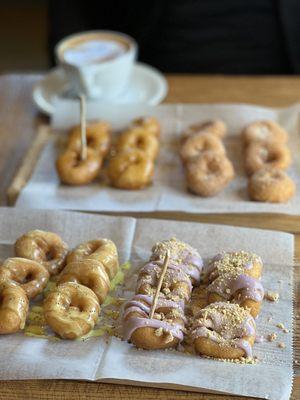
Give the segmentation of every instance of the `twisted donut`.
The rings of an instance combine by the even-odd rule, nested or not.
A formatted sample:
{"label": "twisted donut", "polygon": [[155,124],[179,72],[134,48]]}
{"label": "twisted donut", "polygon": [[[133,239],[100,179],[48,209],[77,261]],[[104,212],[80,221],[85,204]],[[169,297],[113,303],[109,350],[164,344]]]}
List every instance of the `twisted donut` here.
{"label": "twisted donut", "polygon": [[104,268],[103,264],[99,261],[91,259],[82,259],[84,260],[72,262],[67,265],[61,273],[58,279],[58,284],[62,284],[68,282],[74,282],[85,286],[89,288],[94,292],[98,299],[100,304],[103,303],[108,293],[110,287],[110,283],[109,278]]}
{"label": "twisted donut", "polygon": [[153,117],[141,117],[134,120],[131,125],[130,128],[137,128],[135,127],[141,128],[145,131],[150,134],[152,134],[158,138],[160,137],[161,130],[160,125],[157,119]]}
{"label": "twisted donut", "polygon": [[100,307],[96,296],[91,289],[82,285],[73,282],[69,282],[58,286],[55,290],[49,293],[44,302],[43,308],[44,310],[44,316],[47,323],[53,330],[56,333],[64,339],[75,339],[84,335],[93,329],[97,321],[100,310]]}
{"label": "twisted donut", "polygon": [[181,138],[182,143],[191,136],[198,133],[209,133],[215,135],[217,138],[222,139],[226,136],[227,128],[225,123],[221,120],[212,120],[210,121],[202,122],[193,124],[188,127],[184,132]]}
{"label": "twisted donut", "polygon": [[120,153],[110,159],[107,171],[107,175],[110,181],[111,185],[117,188],[131,190],[141,189],[151,184],[154,171],[154,165],[151,159],[150,159],[140,150],[135,149],[133,150]]}
{"label": "twisted donut", "polygon": [[35,261],[22,258],[15,257],[13,258],[9,258],[4,262],[0,268],[0,281],[3,280],[15,283],[21,287],[25,292],[29,299],[33,298],[40,294],[46,286],[49,279],[49,273],[45,267],[41,264]]}
{"label": "twisted donut", "polygon": [[141,127],[137,127],[131,129],[124,132],[118,137],[117,142],[114,149],[118,152],[122,152],[134,149],[142,150],[148,158],[154,161],[157,157],[159,149],[159,144],[158,140],[154,135],[150,134]]}
{"label": "twisted donut", "polygon": [[118,254],[116,246],[111,240],[107,239],[95,239],[81,244],[77,246],[74,250],[69,253],[67,257],[67,264],[85,259],[94,259],[101,262],[104,266],[105,270],[111,280],[115,276],[118,270],[119,266],[118,258]]}
{"label": "twisted donut", "polygon": [[69,185],[84,185],[93,181],[98,176],[102,166],[103,158],[96,151],[89,147],[87,149],[87,156],[85,160],[81,160],[80,155],[80,150],[76,150],[68,149],[57,158],[56,162],[56,166],[57,172],[62,183]]}
{"label": "twisted donut", "polygon": [[261,121],[257,121],[250,124],[243,130],[242,135],[242,139],[246,147],[252,142],[277,142],[282,144],[286,143],[288,138],[288,134],[279,124],[274,121],[268,120],[263,120]]}
{"label": "twisted donut", "polygon": [[199,311],[199,313],[190,331],[190,335],[193,341],[195,349],[198,353],[210,357],[226,359],[236,359],[244,357],[252,357],[252,347],[254,343],[256,334],[256,325],[254,320],[247,310],[241,307],[237,304],[233,304],[224,302],[219,302],[210,305]]}
{"label": "twisted donut", "polygon": [[201,133],[196,133],[188,138],[181,147],[180,152],[181,159],[185,163],[200,156],[205,154],[207,152],[211,152],[215,153],[219,155],[225,155],[225,149],[222,143],[217,137],[212,134],[204,132],[205,133],[199,132]]}
{"label": "twisted donut", "polygon": [[250,177],[248,184],[248,191],[250,199],[257,201],[266,202],[278,203],[287,202],[290,198],[294,196],[296,189],[295,183],[293,181],[284,171],[273,168],[265,168],[260,170],[259,170]]}
{"label": "twisted donut", "polygon": [[25,258],[36,261],[43,265],[48,271],[52,275],[57,273],[64,267],[68,250],[68,246],[57,234],[50,232],[39,230],[32,230],[20,237],[16,242],[14,247],[15,249],[15,254],[19,257]]}
{"label": "twisted donut", "polygon": [[226,187],[234,177],[234,170],[231,162],[225,155],[212,152],[206,152],[201,156],[197,157],[186,164],[186,171],[185,169],[187,186],[191,192],[204,197],[214,196]]}
{"label": "twisted donut", "polygon": [[29,302],[26,294],[24,290],[19,286],[11,282],[1,282],[0,285],[0,334],[5,334],[14,333],[24,328],[27,315],[29,307]]}

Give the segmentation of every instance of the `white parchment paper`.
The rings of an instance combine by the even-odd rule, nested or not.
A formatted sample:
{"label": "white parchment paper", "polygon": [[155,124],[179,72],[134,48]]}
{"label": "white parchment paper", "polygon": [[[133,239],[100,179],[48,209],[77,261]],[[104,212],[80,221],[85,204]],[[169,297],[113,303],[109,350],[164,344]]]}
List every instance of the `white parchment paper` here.
{"label": "white parchment paper", "polygon": [[[152,115],[158,118],[162,126],[161,148],[155,171],[154,183],[151,187],[138,191],[128,191],[111,188],[98,181],[85,187],[69,187],[61,185],[55,170],[55,159],[57,158],[56,137],[53,137],[43,151],[32,177],[18,199],[17,206],[33,208],[44,208],[101,211],[129,211],[133,212],[176,211],[192,213],[257,212],[262,212],[296,214],[300,214],[300,181],[298,119],[300,104],[284,109],[276,109],[247,105],[181,105],[162,105],[155,107],[137,105],[121,106],[93,103],[88,105],[88,119],[107,119],[116,130],[124,128],[135,118],[142,115]],[[297,186],[297,195],[286,204],[276,204],[253,202],[248,199],[247,188],[247,179],[244,175],[240,131],[247,124],[258,119],[271,119],[279,122],[289,133],[289,145],[292,151],[294,162],[289,171]],[[223,192],[212,198],[201,198],[186,191],[184,174],[178,154],[178,139],[183,129],[192,123],[221,117],[227,123],[229,132],[225,142],[229,157],[233,162],[236,173],[235,179]],[[60,137],[71,126],[79,121],[79,107],[77,103],[59,100],[56,104],[52,125]]]}
{"label": "white parchment paper", "polygon": [[[36,228],[52,230],[59,234],[72,246],[82,241],[99,236],[107,236],[115,241],[119,250],[121,262],[132,260],[132,270],[125,284],[124,295],[130,299],[134,287],[130,283],[134,274],[149,257],[151,247],[154,242],[174,236],[189,243],[197,248],[205,260],[223,250],[229,251],[242,249],[255,252],[263,257],[265,265],[263,275],[264,288],[277,291],[280,295],[280,301],[275,304],[264,301],[261,313],[257,321],[258,333],[264,335],[274,332],[279,336],[277,342],[255,344],[253,353],[261,360],[255,365],[245,365],[226,363],[188,355],[175,351],[149,351],[137,350],[131,345],[112,337],[108,342],[101,338],[93,338],[86,341],[51,341],[43,339],[26,337],[22,333],[0,337],[0,379],[51,379],[55,378],[97,380],[202,391],[212,391],[280,400],[287,400],[291,393],[293,372],[292,367],[292,283],[294,246],[292,235],[278,232],[216,225],[158,220],[110,217],[57,211],[41,211],[0,208],[0,259],[13,255],[13,244],[16,238],[27,230]],[[281,322],[291,331],[285,334],[275,325]],[[277,347],[278,342],[284,342],[287,348],[281,349]]]}

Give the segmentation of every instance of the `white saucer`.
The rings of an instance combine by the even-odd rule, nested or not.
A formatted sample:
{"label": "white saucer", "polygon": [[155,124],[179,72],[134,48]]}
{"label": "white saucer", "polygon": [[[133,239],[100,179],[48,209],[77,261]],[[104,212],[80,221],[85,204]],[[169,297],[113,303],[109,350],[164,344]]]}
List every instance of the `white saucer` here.
{"label": "white saucer", "polygon": [[[165,98],[168,88],[167,82],[163,75],[157,70],[145,64],[137,63],[134,67],[132,75],[132,80],[127,91],[116,99],[116,103],[124,104],[135,103],[144,103],[150,105],[157,105]],[[40,81],[36,84],[33,90],[33,100],[39,110],[49,115],[53,113],[54,109],[53,104],[55,98],[64,94],[70,89],[63,72],[61,68],[57,67],[52,70]]]}

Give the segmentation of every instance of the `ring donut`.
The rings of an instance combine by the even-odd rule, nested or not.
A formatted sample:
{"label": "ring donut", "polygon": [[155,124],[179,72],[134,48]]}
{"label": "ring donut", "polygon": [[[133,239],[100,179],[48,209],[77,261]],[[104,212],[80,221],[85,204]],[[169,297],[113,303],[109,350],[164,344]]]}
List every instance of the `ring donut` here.
{"label": "ring donut", "polygon": [[221,191],[231,182],[234,177],[234,170],[231,161],[223,154],[219,154],[212,152],[205,152],[204,154],[188,162],[185,170],[187,187],[191,192],[204,197],[208,197],[216,195]]}
{"label": "ring donut", "polygon": [[272,168],[265,168],[260,170],[259,170],[250,177],[248,184],[248,191],[250,199],[255,201],[277,203],[282,203],[286,202],[295,195],[296,189],[295,183],[293,181],[284,171],[278,169]]}
{"label": "ring donut", "polygon": [[212,120],[210,121],[202,122],[193,124],[188,127],[184,132],[181,138],[182,142],[182,143],[191,136],[195,134],[204,132],[212,134],[217,137],[217,138],[222,139],[226,136],[227,128],[225,123],[221,120]]}
{"label": "ring donut", "polygon": [[111,240],[107,239],[95,239],[78,245],[75,249],[70,252],[67,257],[67,264],[85,259],[94,259],[101,262],[104,266],[105,270],[111,280],[115,276],[118,270],[119,266],[118,258],[118,254],[116,246]]}
{"label": "ring donut", "polygon": [[262,121],[257,121],[250,124],[243,130],[242,134],[242,138],[245,146],[247,146],[252,142],[277,142],[283,144],[287,143],[288,137],[288,133],[277,123],[273,121],[269,120],[260,120]]}
{"label": "ring donut", "polygon": [[149,159],[145,153],[140,150],[135,149],[117,154],[110,159],[107,170],[107,176],[112,186],[121,189],[134,190],[141,189],[150,185],[154,172],[154,165],[151,159]]}
{"label": "ring donut", "polygon": [[102,165],[103,159],[94,149],[87,147],[87,156],[85,160],[81,160],[80,150],[76,150],[68,149],[57,158],[56,162],[56,166],[57,172],[62,183],[69,185],[83,185],[87,184],[91,182],[97,178],[100,172]]}
{"label": "ring donut", "polygon": [[150,134],[141,127],[137,127],[126,131],[121,134],[118,138],[115,147],[116,152],[123,152],[128,150],[137,149],[143,151],[150,159],[154,161],[157,157],[159,149],[159,143],[157,139],[154,135]]}
{"label": "ring donut", "polygon": [[22,287],[29,299],[33,298],[40,294],[46,286],[49,279],[49,273],[45,267],[41,264],[35,261],[23,258],[15,257],[13,258],[9,258],[1,265],[0,270],[0,281],[3,280],[15,283]]}
{"label": "ring donut", "polygon": [[284,170],[290,166],[291,162],[291,155],[288,147],[276,142],[253,142],[248,145],[246,150],[245,159],[245,166],[247,174],[251,175],[260,169],[267,167],[271,167]]}
{"label": "ring donut", "polygon": [[32,230],[20,237],[16,242],[14,247],[16,256],[36,261],[44,266],[49,271],[50,275],[57,274],[65,265],[68,248],[67,244],[55,233],[41,230]]}
{"label": "ring donut", "polygon": [[100,306],[97,298],[91,289],[82,285],[73,282],[69,282],[58,286],[54,291],[49,293],[44,302],[43,306],[45,319],[47,323],[52,329],[56,333],[64,339],[76,339],[90,332],[94,327],[97,321],[100,310]]}
{"label": "ring donut", "polygon": [[0,296],[1,300],[0,305],[0,334],[5,334],[14,333],[24,328],[29,307],[29,301],[27,296],[24,290],[19,286],[11,282],[0,282]]}
{"label": "ring donut", "polygon": [[131,125],[131,128],[141,128],[148,133],[153,135],[157,137],[159,139],[161,131],[160,125],[157,119],[153,117],[141,117],[134,120]]}
{"label": "ring donut", "polygon": [[185,163],[207,152],[213,152],[220,155],[225,155],[225,149],[223,144],[217,137],[212,134],[208,133],[196,133],[190,137],[185,141],[181,147],[180,152],[181,159]]}

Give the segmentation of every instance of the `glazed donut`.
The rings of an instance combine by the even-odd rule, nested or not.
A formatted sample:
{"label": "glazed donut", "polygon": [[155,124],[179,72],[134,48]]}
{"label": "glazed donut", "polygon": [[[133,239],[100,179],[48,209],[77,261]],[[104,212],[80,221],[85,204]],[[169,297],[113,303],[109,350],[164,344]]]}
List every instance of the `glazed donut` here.
{"label": "glazed donut", "polygon": [[81,160],[80,155],[80,150],[76,150],[68,149],[57,158],[56,163],[56,169],[60,179],[62,183],[69,185],[84,185],[89,183],[93,181],[98,176],[102,165],[103,159],[94,149],[87,147],[87,156],[85,160]]}
{"label": "glazed donut", "polygon": [[274,121],[268,120],[264,120],[260,121],[257,121],[250,124],[242,131],[242,139],[245,146],[248,146],[252,142],[277,142],[283,144],[287,142],[288,138],[288,134],[279,124]]}
{"label": "glazed donut", "polygon": [[140,150],[135,149],[130,151],[119,153],[110,159],[107,171],[107,175],[112,186],[122,189],[132,190],[141,189],[151,184],[154,171],[154,165],[152,160],[148,158],[146,154]]}
{"label": "glazed donut", "polygon": [[159,139],[161,131],[160,125],[157,119],[153,117],[141,117],[134,120],[131,125],[130,128],[141,128],[145,131],[150,134],[152,134],[158,138]]}
{"label": "glazed donut", "polygon": [[68,282],[74,282],[85,286],[89,288],[94,292],[97,297],[100,304],[103,303],[109,291],[110,287],[110,283],[109,278],[104,268],[103,264],[99,261],[91,259],[84,259],[82,260],[69,263],[63,270],[60,275],[58,279],[58,284],[62,284]]}
{"label": "glazed donut", "polygon": [[106,272],[111,280],[116,274],[118,270],[119,266],[118,258],[118,254],[116,246],[111,240],[107,239],[95,239],[81,244],[77,246],[74,250],[69,253],[67,257],[67,264],[74,262],[80,261],[84,259],[93,259],[101,262],[104,267]]}
{"label": "glazed donut", "polygon": [[154,135],[150,134],[141,127],[137,127],[131,129],[124,132],[119,136],[115,145],[115,149],[116,153],[136,149],[143,151],[147,156],[149,158],[154,161],[157,157],[159,149],[159,144],[158,140]]}
{"label": "glazed donut", "polygon": [[207,152],[213,152],[219,155],[225,155],[225,149],[222,143],[217,137],[212,134],[208,133],[196,133],[190,137],[185,141],[181,147],[180,151],[180,155],[183,162],[184,163],[196,158],[201,155]]}
{"label": "glazed donut", "polygon": [[[109,150],[111,141],[111,128],[109,124],[105,122],[101,121],[89,122],[86,128],[86,132],[87,146],[99,154],[101,158],[106,156]],[[68,138],[67,149],[75,151],[76,153],[80,152],[81,148],[81,126],[76,126],[71,129]]]}
{"label": "glazed donut", "polygon": [[22,287],[15,284],[11,282],[0,282],[0,296],[1,300],[0,305],[0,334],[5,334],[14,333],[24,328],[29,307],[29,301],[25,292]]}
{"label": "glazed donut", "polygon": [[231,161],[223,154],[219,154],[212,152],[205,152],[204,154],[188,162],[185,170],[187,186],[191,192],[204,197],[214,196],[226,187],[234,177],[234,170]]}
{"label": "glazed donut", "polygon": [[265,167],[272,167],[284,170],[288,168],[291,162],[291,155],[289,149],[285,146],[279,143],[273,142],[253,142],[248,145],[245,154],[245,166],[247,174],[251,175],[255,172]]}
{"label": "glazed donut", "polygon": [[263,202],[282,203],[287,201],[294,196],[296,189],[295,183],[293,181],[284,171],[278,169],[272,168],[266,168],[259,170],[250,177],[248,184],[248,193],[251,200]]}
{"label": "glazed donut", "polygon": [[150,350],[155,349],[163,349],[175,347],[183,340],[183,335],[185,323],[185,317],[182,309],[178,303],[159,297],[153,319],[148,318],[153,301],[153,297],[145,295],[136,295],[129,301],[125,305],[123,317],[123,336],[124,340],[132,342],[136,347]]}
{"label": "glazed donut", "polygon": [[35,261],[22,258],[15,257],[13,258],[9,258],[1,265],[0,270],[0,281],[7,281],[12,282],[22,287],[29,299],[33,298],[40,294],[46,286],[48,282],[49,278],[49,273],[45,267],[41,264]]}
{"label": "glazed donut", "polygon": [[204,272],[203,282],[208,282],[207,292],[208,294],[207,300],[208,304],[223,301],[228,301],[238,303],[242,308],[247,308],[253,317],[257,316],[260,310],[261,304],[264,297],[264,290],[260,280],[263,264],[261,258],[255,254],[243,251],[219,254],[213,258]]}
{"label": "glazed donut", "polygon": [[203,132],[212,134],[216,136],[217,138],[222,139],[226,136],[227,128],[225,123],[221,120],[213,120],[209,121],[203,122],[193,124],[188,127],[184,132],[181,137],[182,143],[191,136],[198,133]]}
{"label": "glazed donut", "polygon": [[52,329],[56,333],[64,339],[76,339],[90,332],[94,327],[97,321],[100,310],[100,307],[96,296],[91,289],[82,285],[73,282],[69,282],[58,286],[55,290],[50,292],[46,298],[43,305],[45,319],[47,323]]}
{"label": "glazed donut", "polygon": [[65,266],[66,257],[68,252],[68,246],[56,233],[40,230],[32,230],[20,237],[16,242],[14,246],[16,256],[36,261],[45,267],[51,275],[56,274]]}
{"label": "glazed donut", "polygon": [[256,333],[256,325],[254,320],[247,310],[241,307],[237,304],[233,304],[225,302],[219,302],[210,305],[199,311],[199,313],[191,329],[190,333],[196,352],[203,355],[220,359],[231,359],[248,358],[252,357],[252,347],[255,341]]}

